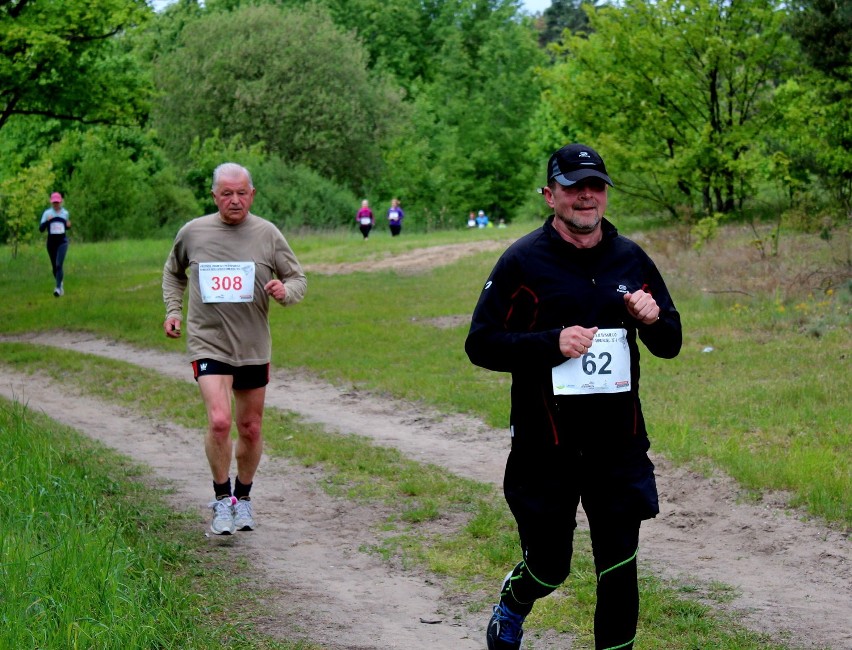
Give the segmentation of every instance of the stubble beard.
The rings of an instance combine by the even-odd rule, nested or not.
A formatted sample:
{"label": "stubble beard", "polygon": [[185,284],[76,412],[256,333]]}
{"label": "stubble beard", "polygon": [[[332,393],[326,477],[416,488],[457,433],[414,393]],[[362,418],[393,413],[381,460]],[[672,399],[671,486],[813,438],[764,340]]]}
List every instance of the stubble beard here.
{"label": "stubble beard", "polygon": [[575,218],[571,217],[567,217],[557,214],[557,218],[563,223],[569,232],[580,235],[586,235],[595,231],[598,227],[601,221],[600,213],[596,211],[595,216],[592,222],[582,222]]}

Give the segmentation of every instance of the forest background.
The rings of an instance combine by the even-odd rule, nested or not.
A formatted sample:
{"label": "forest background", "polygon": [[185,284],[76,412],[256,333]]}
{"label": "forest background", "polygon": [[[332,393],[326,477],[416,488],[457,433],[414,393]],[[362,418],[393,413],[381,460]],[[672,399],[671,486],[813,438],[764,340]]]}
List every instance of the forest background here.
{"label": "forest background", "polygon": [[550,152],[570,141],[583,141],[601,152],[617,184],[609,209],[689,226],[697,245],[714,235],[723,220],[766,221],[827,235],[849,224],[852,201],[852,3],[833,0],[624,0],[614,3],[556,0],[542,14],[528,15],[515,0],[179,0],[158,12],[142,0],[0,0],[0,238],[14,250],[38,237],[37,222],[52,190],[63,193],[79,241],[172,236],[187,219],[215,210],[209,195],[212,168],[228,159],[249,167],[259,190],[253,211],[286,229],[350,226],[361,199],[367,197],[379,217],[394,196],[406,209],[406,229],[462,228],[469,211],[483,209],[495,220],[541,219],[544,205],[534,190],[544,183],[544,164]]}

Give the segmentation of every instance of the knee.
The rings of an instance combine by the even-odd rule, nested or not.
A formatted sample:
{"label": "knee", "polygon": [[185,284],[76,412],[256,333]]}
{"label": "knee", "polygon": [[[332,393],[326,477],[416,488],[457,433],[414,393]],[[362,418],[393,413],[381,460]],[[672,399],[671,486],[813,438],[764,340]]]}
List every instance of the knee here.
{"label": "knee", "polygon": [[545,563],[530,566],[528,562],[521,562],[513,573],[512,578],[505,587],[518,602],[529,603],[548,595],[558,588],[567,578],[570,572],[570,558],[566,559],[552,559]]}
{"label": "knee", "polygon": [[534,565],[530,570],[536,581],[544,587],[549,587],[552,591],[559,587],[568,577],[570,573],[571,557],[553,557],[545,564]]}
{"label": "knee", "polygon": [[208,421],[209,431],[212,437],[217,440],[222,440],[227,439],[230,435],[232,422],[231,421],[230,413],[222,412],[214,412],[209,415]]}
{"label": "knee", "polygon": [[238,422],[238,431],[240,438],[251,444],[257,443],[261,438],[261,418],[251,418]]}

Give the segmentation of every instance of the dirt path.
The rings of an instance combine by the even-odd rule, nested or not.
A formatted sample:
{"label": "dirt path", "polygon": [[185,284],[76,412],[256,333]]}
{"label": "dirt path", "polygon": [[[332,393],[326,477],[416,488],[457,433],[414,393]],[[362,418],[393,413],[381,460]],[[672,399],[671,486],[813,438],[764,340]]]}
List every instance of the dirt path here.
{"label": "dirt path", "polygon": [[[488,611],[468,613],[460,605],[449,602],[436,583],[424,574],[398,571],[359,551],[360,545],[374,543],[371,524],[381,519],[382,514],[330,498],[318,488],[316,472],[266,457],[260,467],[256,505],[263,524],[257,531],[227,539],[211,538],[210,544],[233,544],[235,551],[254,559],[271,588],[269,604],[273,614],[263,625],[293,638],[303,636],[332,649],[381,649],[431,647],[452,650],[484,647],[482,636]],[[725,583],[736,590],[729,607],[743,614],[746,625],[807,649],[852,650],[852,544],[843,534],[804,520],[787,511],[780,496],[755,506],[739,503],[736,485],[724,478],[706,479],[656,458],[663,513],[642,528],[641,562],[654,573],[695,584]],[[379,444],[396,447],[411,458],[440,465],[459,475],[498,484],[509,443],[506,435],[470,417],[436,414],[418,406],[344,391],[311,378],[275,372],[267,396],[267,406],[292,411],[331,430],[370,437]],[[89,399],[58,400],[48,384],[20,374],[6,375],[0,384],[0,394],[20,400],[152,467],[163,478],[186,477],[174,486],[178,503],[205,504],[209,496],[209,475],[198,434],[161,422],[154,422]],[[126,361],[191,382],[183,355],[138,350],[87,335],[55,334],[27,337],[23,340]],[[530,643],[529,648],[572,648],[568,637]]]}
{"label": "dirt path", "polygon": [[304,266],[306,273],[317,273],[325,275],[343,274],[357,272],[375,272],[385,270],[393,270],[401,274],[416,274],[436,267],[450,264],[474,253],[489,251],[503,251],[508,245],[510,241],[488,240],[478,240],[472,242],[442,245],[411,250],[400,254],[383,256],[360,261],[334,264],[317,264]]}

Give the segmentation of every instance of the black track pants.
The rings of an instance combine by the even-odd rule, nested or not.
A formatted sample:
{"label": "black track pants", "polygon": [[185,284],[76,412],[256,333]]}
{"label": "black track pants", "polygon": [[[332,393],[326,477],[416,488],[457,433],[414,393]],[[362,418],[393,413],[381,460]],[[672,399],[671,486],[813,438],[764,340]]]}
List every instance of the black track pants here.
{"label": "black track pants", "polygon": [[[531,490],[529,484],[511,487],[507,484],[505,488],[506,498],[518,524],[524,560],[515,567],[503,590],[502,600],[514,612],[525,615],[531,611],[534,601],[554,591],[569,575],[572,560],[576,510],[580,500],[579,490],[573,493]],[[584,498],[584,505],[589,521],[598,584],[595,617],[595,650],[632,650],[637,626],[639,605],[636,560],[641,519],[622,512],[617,514],[609,508],[598,509]]]}
{"label": "black track pants", "polygon": [[58,288],[62,285],[64,278],[64,271],[63,269],[64,261],[68,248],[68,243],[67,241],[57,245],[48,244],[48,252],[51,262],[52,272],[55,279],[56,287]]}

